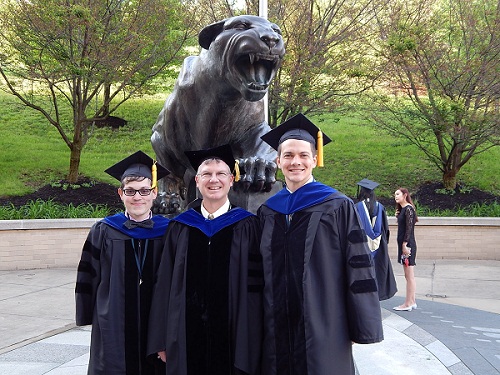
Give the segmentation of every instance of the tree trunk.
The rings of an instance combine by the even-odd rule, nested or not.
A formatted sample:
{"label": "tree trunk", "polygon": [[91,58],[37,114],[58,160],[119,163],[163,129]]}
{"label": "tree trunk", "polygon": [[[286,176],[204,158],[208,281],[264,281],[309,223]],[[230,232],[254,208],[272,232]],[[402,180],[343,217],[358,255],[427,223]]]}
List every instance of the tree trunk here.
{"label": "tree trunk", "polygon": [[104,118],[108,116],[109,114],[109,110],[110,104],[109,106],[111,89],[111,84],[107,83],[104,84],[103,105],[103,110],[102,117]]}
{"label": "tree trunk", "polygon": [[68,178],[68,182],[73,184],[77,183],[79,175],[79,169],[81,154],[81,149],[80,145],[73,145],[75,146],[71,149],[70,158],[70,164]]}
{"label": "tree trunk", "polygon": [[457,171],[453,170],[450,170],[443,173],[443,184],[445,189],[450,190],[455,190],[457,184],[457,180],[456,177]]}

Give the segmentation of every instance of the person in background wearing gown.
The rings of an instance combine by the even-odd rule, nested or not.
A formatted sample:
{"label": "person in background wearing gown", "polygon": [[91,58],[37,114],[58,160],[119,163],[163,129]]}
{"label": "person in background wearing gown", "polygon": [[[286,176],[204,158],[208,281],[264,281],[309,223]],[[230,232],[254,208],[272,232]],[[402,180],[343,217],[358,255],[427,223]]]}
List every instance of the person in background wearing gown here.
{"label": "person in background wearing gown", "polygon": [[403,265],[406,284],[406,293],[405,302],[401,305],[392,308],[397,311],[411,311],[417,308],[416,297],[416,283],[414,271],[417,249],[414,233],[414,228],[418,219],[415,208],[408,189],[404,188],[399,188],[395,191],[396,213],[398,228],[397,242],[398,244],[398,262]]}
{"label": "person in background wearing gown", "polygon": [[259,252],[260,232],[259,221],[255,215],[231,204],[227,196],[234,180],[232,170],[236,165],[230,145],[224,145],[213,149],[185,152],[196,172],[195,181],[202,198],[193,202],[188,210],[171,220],[167,233],[161,268],[155,287],[151,312],[148,354],[159,356],[166,364],[166,373],[178,375],[259,375],[261,368],[261,352],[263,325],[262,291],[263,285],[262,260]]}
{"label": "person in background wearing gown", "polygon": [[377,199],[374,191],[379,185],[378,183],[365,178],[357,183],[358,187],[358,192],[357,196],[358,202],[355,206],[366,234],[369,248],[374,259],[378,287],[379,301],[388,299],[394,296],[397,291],[397,286],[392,267],[388,250],[388,245],[390,233],[387,216],[385,208]]}
{"label": "person in background wearing gown", "polygon": [[125,212],[107,217],[93,225],[85,242],[78,268],[76,284],[76,324],[79,326],[92,324],[92,328],[88,371],[88,375],[155,375],[164,373],[164,364],[161,360],[146,361],[146,351],[148,324],[153,284],[159,265],[163,248],[163,238],[170,220],[158,215],[152,215],[151,208],[156,195],[156,181],[170,172],[157,163],[142,151],[138,151],[105,171],[121,182],[118,193],[125,207]]}
{"label": "person in background wearing gown", "polygon": [[374,266],[365,235],[352,201],[340,192],[314,180],[312,173],[317,164],[322,165],[323,146],[331,140],[302,114],[298,114],[261,137],[266,142],[278,151],[277,164],[284,174],[286,187],[265,202],[258,210],[262,228],[261,252],[264,266],[264,288],[265,338],[264,359],[268,365],[265,374],[294,375],[355,375],[352,353],[352,343],[368,344],[383,341],[383,333],[380,307]]}

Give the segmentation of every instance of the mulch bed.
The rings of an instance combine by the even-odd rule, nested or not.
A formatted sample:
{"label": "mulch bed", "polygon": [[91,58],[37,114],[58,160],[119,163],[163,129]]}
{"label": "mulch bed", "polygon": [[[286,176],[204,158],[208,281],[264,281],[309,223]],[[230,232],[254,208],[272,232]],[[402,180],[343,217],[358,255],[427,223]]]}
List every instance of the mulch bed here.
{"label": "mulch bed", "polygon": [[16,207],[22,206],[31,201],[35,201],[38,199],[45,201],[51,200],[56,203],[68,205],[72,203],[75,207],[81,204],[106,205],[113,211],[119,211],[123,210],[123,204],[118,195],[117,190],[117,186],[110,184],[98,182],[94,182],[88,178],[81,178],[76,185],[81,187],[75,188],[68,187],[64,189],[61,187],[68,183],[65,181],[60,181],[56,184],[52,184],[46,185],[34,192],[26,195],[13,197],[6,197],[0,198],[0,205],[5,205],[12,204]]}
{"label": "mulch bed", "polygon": [[[81,204],[106,205],[115,212],[123,210],[123,205],[117,193],[117,186],[105,183],[95,182],[88,178],[83,178],[77,183],[80,187],[76,189],[69,187],[65,189],[59,186],[65,185],[65,181],[61,181],[57,184],[51,184],[43,186],[35,192],[23,196],[13,197],[6,197],[0,198],[0,205],[4,205],[13,204],[16,208],[25,205],[28,201],[40,199],[45,201],[52,200],[57,203],[64,204],[73,204],[75,207]],[[466,193],[460,193],[458,186],[455,195],[447,194],[443,194],[438,192],[442,187],[442,183],[428,183],[421,186],[411,197],[418,200],[419,204],[424,205],[432,209],[452,209],[460,207],[464,207],[474,203],[482,204],[487,203],[500,202],[500,197],[477,189],[472,189]],[[387,207],[394,206],[394,200],[391,198],[383,198],[379,197],[379,201]]]}

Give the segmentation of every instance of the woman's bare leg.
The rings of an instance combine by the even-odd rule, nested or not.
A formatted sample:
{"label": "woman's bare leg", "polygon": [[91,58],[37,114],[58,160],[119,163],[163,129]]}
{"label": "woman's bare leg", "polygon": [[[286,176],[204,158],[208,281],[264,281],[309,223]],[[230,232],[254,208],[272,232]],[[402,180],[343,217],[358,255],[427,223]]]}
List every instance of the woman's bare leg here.
{"label": "woman's bare leg", "polygon": [[405,276],[406,284],[406,295],[404,304],[398,306],[393,309],[397,310],[407,310],[411,311],[411,310],[416,304],[416,282],[414,274],[414,266],[403,266]]}
{"label": "woman's bare leg", "polygon": [[407,307],[412,306],[416,304],[416,282],[414,274],[414,266],[406,266],[404,267],[404,271],[406,282],[406,292],[405,307]]}

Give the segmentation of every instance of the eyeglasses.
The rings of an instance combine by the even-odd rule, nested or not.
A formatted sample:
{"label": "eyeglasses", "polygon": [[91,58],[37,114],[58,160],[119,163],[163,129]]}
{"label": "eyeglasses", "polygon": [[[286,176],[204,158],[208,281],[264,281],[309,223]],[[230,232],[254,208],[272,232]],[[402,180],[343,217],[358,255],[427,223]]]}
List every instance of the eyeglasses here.
{"label": "eyeglasses", "polygon": [[[228,178],[231,174],[232,173],[226,172],[216,172],[215,175],[218,180],[219,178],[219,180]],[[211,179],[214,174],[214,173],[205,172],[197,175],[203,180],[207,180]]]}
{"label": "eyeglasses", "polygon": [[122,189],[124,195],[129,196],[136,196],[134,195],[138,192],[141,196],[147,196],[151,194],[152,190],[155,190],[152,188],[142,188],[138,190],[130,188],[125,188],[127,189]]}

